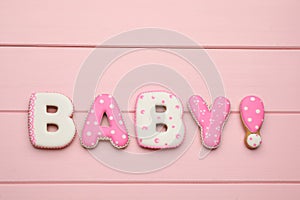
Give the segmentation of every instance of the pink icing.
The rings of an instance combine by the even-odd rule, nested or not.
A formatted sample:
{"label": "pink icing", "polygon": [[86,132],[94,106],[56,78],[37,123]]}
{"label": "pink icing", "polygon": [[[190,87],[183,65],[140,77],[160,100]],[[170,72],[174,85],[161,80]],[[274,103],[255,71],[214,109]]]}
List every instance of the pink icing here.
{"label": "pink icing", "polygon": [[240,104],[240,111],[242,120],[247,129],[251,132],[254,133],[258,132],[263,122],[264,118],[264,106],[262,101],[259,97],[253,96],[245,96],[247,97],[243,98]]}
{"label": "pink icing", "polygon": [[34,108],[36,97],[35,93],[32,93],[32,94],[30,98],[29,104],[28,121],[28,125],[29,137],[32,144],[33,145],[35,146],[36,143],[34,131]]}
{"label": "pink icing", "polygon": [[[81,138],[81,142],[84,147],[89,148],[93,148],[97,146],[99,140],[110,140],[113,146],[119,148],[123,148],[127,146],[129,142],[128,134],[117,103],[114,98],[110,95],[106,94],[102,94],[97,97],[94,102],[88,114],[82,133]],[[108,127],[104,126],[100,126],[104,113],[106,113],[110,125]]]}
{"label": "pink icing", "polygon": [[230,102],[227,98],[223,97],[216,98],[210,110],[205,102],[200,96],[194,95],[190,97],[188,104],[191,112],[194,118],[202,130],[201,133],[202,142],[204,146],[210,149],[216,148],[219,146],[221,138],[222,129],[226,120],[229,115],[230,109]]}

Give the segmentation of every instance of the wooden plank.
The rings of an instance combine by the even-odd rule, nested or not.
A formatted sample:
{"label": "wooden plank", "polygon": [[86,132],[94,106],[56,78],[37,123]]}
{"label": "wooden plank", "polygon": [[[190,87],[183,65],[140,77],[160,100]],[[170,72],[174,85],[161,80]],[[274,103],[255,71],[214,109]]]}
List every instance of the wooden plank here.
{"label": "wooden plank", "polygon": [[215,185],[206,184],[125,184],[44,184],[39,185],[33,184],[21,184],[13,185],[2,184],[0,187],[0,194],[3,199],[22,199],[26,200],[45,199],[52,199],[69,198],[74,200],[87,198],[92,199],[106,198],[107,199],[131,199],[135,198],[152,199],[182,199],[187,198],[192,200],[202,198],[200,199],[220,200],[218,199],[230,200],[234,199],[249,200],[255,199],[260,200],[271,198],[275,200],[280,199],[298,200],[300,195],[300,185],[298,184],[291,185],[283,184],[271,185],[273,184],[250,184],[240,185],[214,184]]}
{"label": "wooden plank", "polygon": [[[296,138],[300,130],[298,125],[300,118],[300,114],[267,114],[261,131],[263,139],[263,143],[261,147],[254,151],[248,150],[243,144],[244,131],[238,114],[232,113],[225,127],[221,146],[203,159],[199,160],[199,152],[201,148],[199,133],[194,122],[189,114],[184,114],[184,122],[190,125],[187,128],[187,133],[189,137],[193,134],[192,130],[196,130],[196,136],[193,143],[183,155],[172,164],[155,172],[143,174],[136,174],[120,172],[110,168],[99,162],[86,150],[80,146],[78,136],[70,146],[62,150],[39,150],[32,147],[28,138],[27,129],[26,114],[22,113],[0,113],[0,118],[2,130],[1,134],[4,139],[0,140],[0,156],[2,159],[0,167],[0,182],[5,183],[32,182],[66,182],[70,181],[85,182],[134,182],[138,181],[163,182],[199,182],[197,183],[218,182],[255,182],[259,183],[270,182],[300,182],[300,176],[299,168],[300,157],[296,155],[300,152],[300,147]],[[125,151],[139,153],[149,153],[149,151],[139,148],[135,140],[133,138]],[[113,152],[113,147],[105,142],[101,142],[97,148],[101,149],[104,145],[108,145]],[[74,115],[78,119],[84,119],[86,114],[82,113]],[[81,123],[77,123],[78,130],[81,130]],[[128,126],[131,135],[133,127]]]}
{"label": "wooden plank", "polygon": [[[235,50],[207,50],[208,53],[214,63],[222,78],[226,94],[232,104],[232,110],[237,111],[241,99],[246,95],[253,94],[260,96],[265,101],[265,107],[267,111],[283,111],[300,112],[300,98],[298,90],[300,86],[299,77],[300,51],[279,51],[245,50],[241,51]],[[76,79],[81,67],[93,49],[75,48],[0,48],[0,64],[1,68],[0,81],[0,86],[1,98],[0,110],[26,110],[30,94],[34,91],[39,92],[49,91],[62,93],[72,98]],[[193,89],[194,94],[199,94],[210,103],[210,95],[206,85],[202,76],[195,72],[194,68],[190,64],[173,54],[152,49],[134,52],[120,58],[116,62],[112,63],[99,82],[95,94],[98,94],[103,92],[112,93],[119,80],[132,70],[141,65],[152,63],[156,63],[164,65],[174,70],[186,79]],[[124,105],[121,110],[132,110],[135,99],[134,88],[129,107]],[[185,105],[187,97],[180,96]],[[113,53],[118,49],[107,49]],[[77,111],[83,109],[76,107]]]}
{"label": "wooden plank", "polygon": [[[1,44],[58,44],[81,45],[93,45],[98,44],[111,37],[122,32],[142,27],[159,27],[177,31],[190,37],[205,46],[269,46],[300,47],[300,29],[298,23],[300,2],[296,0],[267,0],[263,2],[258,0],[238,1],[234,0],[219,2],[204,0],[190,0],[182,2],[175,2],[170,0],[145,2],[134,0],[122,1],[100,1],[92,0],[88,2],[75,2],[70,0],[56,1],[45,0],[37,2],[33,0],[24,2],[10,0],[0,2],[0,38]],[[143,45],[138,39],[134,45]]]}

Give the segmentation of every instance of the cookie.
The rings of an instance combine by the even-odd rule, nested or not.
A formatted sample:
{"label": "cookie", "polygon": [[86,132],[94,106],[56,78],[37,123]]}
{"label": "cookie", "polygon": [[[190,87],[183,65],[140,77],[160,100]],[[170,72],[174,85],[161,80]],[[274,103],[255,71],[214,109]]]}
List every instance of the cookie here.
{"label": "cookie", "polygon": [[264,105],[262,101],[259,97],[255,96],[247,96],[242,99],[242,100],[240,104],[240,114],[245,130],[246,130],[245,141],[246,146],[250,149],[255,149],[257,148],[261,145],[262,141],[260,131],[262,125],[264,120]]}
{"label": "cookie", "polygon": [[[135,117],[136,133],[137,141],[140,146],[146,148],[155,149],[159,149],[176,148],[183,142],[185,133],[185,126],[183,122],[183,107],[179,98],[175,95],[169,92],[161,91],[142,92],[137,98],[136,103],[136,110]],[[160,107],[163,110],[159,110]],[[164,130],[158,130],[162,128]]]}
{"label": "cookie", "polygon": [[213,104],[210,109],[208,107],[205,101],[198,95],[194,95],[189,98],[188,106],[193,117],[196,122],[201,129],[200,136],[201,134],[201,139],[203,146],[209,149],[216,149],[220,144],[221,140],[222,130],[228,117],[230,113],[230,102],[227,98],[223,97],[219,97],[215,99]]}
{"label": "cookie", "polygon": [[[76,131],[74,123],[72,119],[73,109],[73,105],[70,99],[65,96],[61,94],[55,93],[33,93],[30,98],[29,106],[28,121],[29,138],[32,145],[37,148],[48,149],[58,149],[63,148],[69,145],[72,141],[75,135]],[[55,125],[57,128],[57,130],[52,132],[48,131],[48,125]],[[56,112],[48,112],[46,107],[55,107],[57,108]]]}
{"label": "cookie", "polygon": [[[119,108],[117,103],[113,96],[107,94],[104,94],[97,96],[90,110],[86,119],[82,133],[80,138],[82,146],[86,148],[95,148],[97,145],[99,140],[106,140],[110,141],[113,146],[119,149],[124,148],[128,145],[129,141],[128,133],[124,122]],[[109,126],[101,126],[102,119],[105,113],[109,122]]]}

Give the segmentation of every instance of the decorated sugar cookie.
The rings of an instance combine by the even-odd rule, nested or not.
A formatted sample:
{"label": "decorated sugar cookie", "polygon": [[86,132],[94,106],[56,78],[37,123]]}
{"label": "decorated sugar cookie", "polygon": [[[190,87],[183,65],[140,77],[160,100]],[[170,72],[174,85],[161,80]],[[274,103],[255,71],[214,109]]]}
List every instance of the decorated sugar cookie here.
{"label": "decorated sugar cookie", "polygon": [[210,109],[208,107],[205,101],[199,96],[194,95],[189,98],[188,105],[194,119],[201,128],[201,137],[202,143],[206,148],[211,149],[215,149],[220,145],[223,126],[224,126],[230,112],[230,102],[227,98],[223,97],[219,97],[215,99],[213,104]]}
{"label": "decorated sugar cookie", "polygon": [[261,136],[260,133],[260,129],[263,123],[264,119],[264,106],[262,101],[259,97],[253,96],[245,96],[247,97],[243,98],[240,104],[240,113],[242,121],[246,130],[245,141],[246,146],[250,149],[254,149],[258,147],[259,147],[262,142]]}
{"label": "decorated sugar cookie", "polygon": [[[168,92],[160,91],[143,92],[137,97],[136,104],[136,111],[135,115],[136,131],[137,140],[139,145],[145,148],[158,149],[174,148],[180,145],[183,141],[185,132],[185,128],[182,117],[183,115],[183,107],[179,99],[173,94]],[[158,127],[165,127],[165,129],[163,130],[158,129]],[[164,110],[160,110],[157,108],[164,108]]]}
{"label": "decorated sugar cookie", "polygon": [[[33,93],[30,98],[29,106],[28,123],[29,137],[31,142],[33,146],[37,148],[52,149],[56,149],[63,148],[70,144],[75,135],[76,131],[75,126],[71,117],[73,113],[73,106],[71,101],[65,96],[61,94],[55,93]],[[48,131],[47,127],[51,124],[57,126],[57,130],[52,132]],[[57,111],[53,113],[47,111],[48,106],[56,107]]]}
{"label": "decorated sugar cookie", "polygon": [[[129,141],[128,134],[120,111],[116,101],[111,95],[107,94],[102,94],[97,97],[94,102],[90,110],[86,119],[85,124],[81,136],[81,144],[86,148],[93,148],[97,146],[99,140],[109,140],[114,147],[119,148],[124,148],[128,145]],[[106,114],[109,122],[109,126],[108,127],[100,125],[104,114]]]}

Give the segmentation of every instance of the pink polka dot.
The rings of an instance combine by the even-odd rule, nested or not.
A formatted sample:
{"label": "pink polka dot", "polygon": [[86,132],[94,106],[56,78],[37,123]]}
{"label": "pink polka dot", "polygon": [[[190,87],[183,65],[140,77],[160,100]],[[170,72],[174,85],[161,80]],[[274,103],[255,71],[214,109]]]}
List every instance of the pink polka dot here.
{"label": "pink polka dot", "polygon": [[256,147],[257,146],[254,142],[253,146]]}
{"label": "pink polka dot", "polygon": [[171,115],[169,118],[171,121],[173,119]]}
{"label": "pink polka dot", "polygon": [[251,140],[252,140],[252,137],[248,138]]}
{"label": "pink polka dot", "polygon": [[172,128],[175,128],[175,125],[172,125]]}

